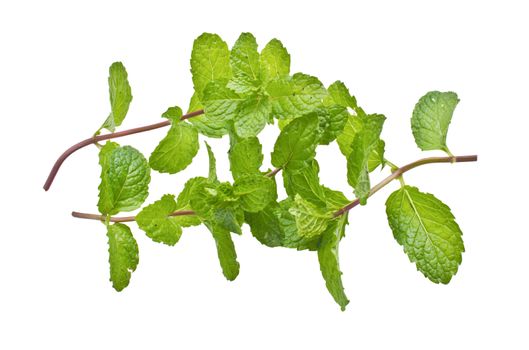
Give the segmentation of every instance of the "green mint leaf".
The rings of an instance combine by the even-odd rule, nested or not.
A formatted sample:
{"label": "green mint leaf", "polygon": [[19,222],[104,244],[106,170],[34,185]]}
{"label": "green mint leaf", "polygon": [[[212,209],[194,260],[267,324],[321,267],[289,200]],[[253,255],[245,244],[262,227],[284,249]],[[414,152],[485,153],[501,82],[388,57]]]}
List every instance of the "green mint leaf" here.
{"label": "green mint leaf", "polygon": [[319,122],[317,116],[312,113],[294,120],[283,129],[276,142],[271,157],[272,164],[276,167],[282,168],[287,166],[293,170],[305,167],[315,156],[315,151],[318,141],[318,132]]}
{"label": "green mint leaf", "polygon": [[253,81],[260,80],[260,57],[257,48],[258,46],[255,37],[250,33],[242,33],[232,48],[230,55],[230,60],[231,66],[235,75],[242,75]]}
{"label": "green mint leaf", "polygon": [[347,215],[344,215],[338,220],[333,221],[327,228],[323,234],[319,249],[318,250],[318,258],[322,275],[326,283],[326,287],[336,302],[341,308],[342,311],[344,311],[349,301],[344,291],[341,275],[338,252],[339,248],[339,243],[344,234],[347,221]]}
{"label": "green mint leaf", "polygon": [[[302,225],[300,225],[300,221],[307,219],[305,222],[307,227],[310,227],[310,231],[319,230],[317,227],[319,224],[319,219],[314,220],[309,217],[313,214],[304,215],[292,214],[293,210],[295,212],[299,210],[299,206],[294,199],[290,197],[278,203],[279,205],[279,210],[277,213],[278,219],[284,233],[283,246],[289,248],[294,248],[298,250],[306,250],[317,251],[321,238],[321,234],[312,234]],[[309,225],[309,221],[314,221],[314,225]],[[321,211],[316,209],[315,211],[318,215]],[[304,202],[306,205],[310,206],[310,203]],[[298,228],[302,226],[301,230]]]}
{"label": "green mint leaf", "polygon": [[129,285],[131,274],[136,268],[139,261],[139,253],[137,244],[129,227],[120,223],[116,223],[107,227],[107,233],[109,249],[110,279],[116,291],[121,291]]}
{"label": "green mint leaf", "polygon": [[136,217],[136,221],[140,229],[146,232],[147,236],[156,242],[160,242],[172,246],[178,242],[182,233],[182,229],[176,216],[171,216],[172,213],[177,210],[177,207],[175,199],[173,195],[164,195],[161,199],[143,208],[141,212]]}
{"label": "green mint leaf", "polygon": [[[203,177],[195,177],[188,180],[185,185],[183,189],[177,198],[175,211],[189,210],[193,210],[191,204],[191,198],[193,193],[199,189],[206,183],[207,183],[207,179]],[[200,225],[201,223],[199,216],[195,215],[184,215],[174,217],[174,219],[180,226],[184,227],[188,227]]]}
{"label": "green mint leaf", "polygon": [[101,177],[101,183],[99,187],[99,197],[98,208],[101,213],[105,215],[113,215],[123,211],[131,211],[140,207],[147,197],[148,193],[148,187],[150,180],[150,169],[146,160],[140,152],[130,146],[118,147],[117,144],[108,142],[100,151],[100,164],[102,168]]}
{"label": "green mint leaf", "polygon": [[230,81],[229,80],[226,86],[238,94],[245,95],[258,91],[260,85],[260,81],[251,80],[248,76],[240,74],[236,74]]}
{"label": "green mint leaf", "polygon": [[370,155],[378,145],[380,140],[380,135],[385,118],[384,116],[375,114],[367,116],[359,115],[361,121],[363,126],[361,130],[356,134],[352,144],[352,151],[347,160],[347,176],[349,184],[354,188],[355,194],[360,200],[360,204],[365,205],[369,194],[370,188],[369,172],[368,163]]}
{"label": "green mint leaf", "polygon": [[370,154],[368,160],[368,171],[370,172],[374,171],[379,165],[385,166],[385,160],[384,156],[385,150],[385,143],[383,140],[379,140],[378,144],[377,145]]}
{"label": "green mint leaf", "polygon": [[288,211],[294,216],[299,235],[308,238],[314,237],[320,235],[326,228],[329,222],[333,217],[331,212],[321,209],[303,198],[299,195],[295,195],[294,204]]}
{"label": "green mint leaf", "polygon": [[286,49],[280,41],[276,39],[272,39],[264,48],[261,52],[260,59],[261,76],[263,80],[269,80],[288,76],[290,72],[290,55]]}
{"label": "green mint leaf", "polygon": [[317,250],[320,240],[320,236],[310,237],[303,236],[299,234],[296,224],[296,219],[289,211],[294,204],[294,202],[290,197],[279,203],[275,202],[271,202],[265,209],[256,213],[245,212],[245,221],[249,224],[253,236],[261,243],[267,246],[272,247],[283,246],[281,247],[292,248],[299,250]]}
{"label": "green mint leaf", "polygon": [[345,206],[351,202],[342,192],[330,189],[322,185],[328,209],[337,210]]}
{"label": "green mint leaf", "polygon": [[216,161],[215,156],[211,148],[207,142],[205,142],[206,148],[207,148],[209,163],[209,168],[208,181],[211,182],[216,182],[217,180],[216,167]]}
{"label": "green mint leaf", "polygon": [[326,104],[335,104],[339,105],[343,107],[348,107],[357,110],[358,107],[357,102],[355,97],[350,94],[348,89],[342,81],[336,81],[328,87],[327,91],[329,95],[326,98]]}
{"label": "green mint leaf", "polygon": [[109,78],[108,78],[111,112],[103,124],[100,129],[106,128],[108,131],[114,132],[116,127],[121,125],[127,114],[132,99],[131,88],[128,81],[128,76],[125,68],[121,62],[114,62],[109,69]]}
{"label": "green mint leaf", "polygon": [[181,108],[177,106],[172,106],[174,107],[169,107],[162,115],[162,117],[170,120],[174,123],[180,122],[182,116],[182,112]]}
{"label": "green mint leaf", "polygon": [[320,118],[320,136],[319,143],[325,145],[329,144],[336,139],[338,135],[341,135],[348,120],[349,114],[346,108],[342,106],[337,105],[333,105],[321,110],[318,114]]}
{"label": "green mint leaf", "polygon": [[197,128],[202,133],[207,136],[219,138],[228,133],[228,129],[229,121],[236,118],[241,102],[245,100],[235,92],[226,86],[226,81],[215,81],[208,84],[204,90],[203,95],[202,102],[204,110],[204,115],[189,119]]}
{"label": "green mint leaf", "polygon": [[233,74],[230,65],[230,53],[227,45],[218,35],[214,34],[204,33],[197,38],[194,42],[191,57],[191,69],[194,88],[200,100],[203,95],[203,91],[210,82],[220,80],[229,80]]}
{"label": "green mint leaf", "polygon": [[267,97],[256,94],[249,97],[240,104],[234,123],[235,130],[238,136],[245,138],[258,135],[264,128],[269,119],[271,110],[271,106]]}
{"label": "green mint leaf", "polygon": [[257,137],[249,137],[233,143],[229,151],[229,155],[230,169],[234,179],[236,180],[246,174],[258,174],[263,161],[262,147]]}
{"label": "green mint leaf", "polygon": [[272,107],[272,112],[274,116],[280,119],[290,119],[295,118],[310,112],[319,107],[323,106],[322,98],[326,96],[327,92],[324,86],[317,78],[300,73],[296,73],[291,77],[278,78],[270,81],[266,86],[266,90],[271,99]]}
{"label": "green mint leaf", "polygon": [[325,207],[326,201],[324,190],[319,181],[319,167],[316,160],[313,160],[302,168],[294,169],[287,167],[283,170],[283,176],[284,186],[288,196],[293,197],[297,194],[316,205]]}
{"label": "green mint leaf", "polygon": [[[226,120],[223,118],[209,118],[203,114],[189,119],[188,120],[200,133],[208,137],[216,138],[220,138],[228,132],[226,125]],[[204,108],[198,97],[196,91],[191,98],[189,107],[187,112],[193,112]]]}
{"label": "green mint leaf", "polygon": [[[183,170],[190,164],[197,153],[199,148],[198,137],[198,132],[192,125],[184,121],[180,121],[175,118],[166,136],[160,142],[152,153],[149,159],[149,164],[152,169],[162,173],[174,174]],[[178,107],[179,113],[181,116],[181,111]]]}
{"label": "green mint leaf", "polygon": [[271,202],[277,200],[277,191],[275,181],[266,175],[258,174],[247,174],[235,180],[233,188],[234,188],[234,194],[240,198],[240,205],[243,210],[249,212],[257,212],[262,210]]}
{"label": "green mint leaf", "polygon": [[217,252],[219,261],[224,275],[229,281],[233,281],[238,275],[240,266],[237,260],[237,256],[234,245],[231,235],[229,231],[217,225],[211,223],[205,222],[206,225],[212,234],[216,244]]}
{"label": "green mint leaf", "polygon": [[353,149],[353,141],[356,135],[363,127],[361,118],[358,116],[349,116],[347,119],[341,134],[338,135],[336,139],[340,150],[342,154],[346,157],[350,155]]}
{"label": "green mint leaf", "polygon": [[433,282],[447,284],[456,273],[461,262],[464,249],[462,233],[451,212],[449,207],[431,194],[420,192],[416,187],[404,186],[390,195],[386,203],[386,208],[389,224],[398,243],[402,245],[411,262],[415,262],[418,270]]}
{"label": "green mint leaf", "polygon": [[239,197],[235,195],[232,185],[226,182],[222,183],[209,181],[204,183],[200,183],[196,185],[190,195],[190,201],[191,207],[204,222],[209,221],[222,228],[235,233],[242,234],[241,226],[244,221],[244,212],[239,205]]}
{"label": "green mint leaf", "polygon": [[412,130],[417,146],[422,150],[442,150],[450,154],[446,142],[447,133],[452,117],[454,111],[459,101],[457,94],[453,92],[446,92],[432,91],[420,98],[414,109],[411,121]]}

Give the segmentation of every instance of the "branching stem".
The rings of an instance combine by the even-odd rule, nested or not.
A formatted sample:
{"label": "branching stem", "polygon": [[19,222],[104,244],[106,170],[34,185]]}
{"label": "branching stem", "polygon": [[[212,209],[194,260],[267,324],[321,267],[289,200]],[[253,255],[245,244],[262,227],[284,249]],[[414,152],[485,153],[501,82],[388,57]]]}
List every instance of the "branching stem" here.
{"label": "branching stem", "polygon": [[[76,144],[67,149],[56,161],[50,172],[46,181],[43,187],[46,191],[50,188],[63,162],[72,154],[78,150],[89,145],[105,140],[117,138],[134,134],[152,130],[168,126],[172,123],[169,120],[145,126],[102,135],[95,135]],[[183,115],[179,120],[184,120],[203,114],[204,110],[199,110]]]}
{"label": "branching stem", "polygon": [[[399,177],[406,172],[422,165],[434,163],[450,163],[473,162],[477,161],[478,157],[477,155],[466,155],[464,156],[442,157],[434,157],[424,158],[408,164],[395,170],[391,174],[376,185],[370,190],[369,196],[371,196],[391,182]],[[76,212],[72,212],[72,216],[79,218],[97,220],[101,221],[105,219],[105,216],[101,215]],[[344,207],[333,214],[335,218],[342,215],[358,205],[360,199],[356,199]],[[127,222],[135,220],[135,216],[128,216],[126,217],[111,217],[110,222]],[[191,210],[186,210],[184,211],[177,211],[170,214],[172,216],[195,215],[195,212]],[[271,177],[275,176],[282,168],[276,168],[266,175]]]}

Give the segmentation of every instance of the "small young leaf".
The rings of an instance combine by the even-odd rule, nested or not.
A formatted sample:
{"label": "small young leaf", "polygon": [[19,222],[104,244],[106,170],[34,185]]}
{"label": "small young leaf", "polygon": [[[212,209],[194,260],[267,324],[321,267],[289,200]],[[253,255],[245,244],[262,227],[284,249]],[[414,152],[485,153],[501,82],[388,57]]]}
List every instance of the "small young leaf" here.
{"label": "small young leaf", "polygon": [[182,229],[178,222],[178,218],[170,215],[178,209],[173,195],[164,195],[161,199],[143,208],[141,212],[136,217],[136,221],[140,229],[146,232],[147,236],[156,242],[160,242],[172,246],[178,242],[182,233]]}
{"label": "small young leaf", "polygon": [[109,76],[108,80],[111,108],[111,112],[100,129],[105,128],[114,133],[116,127],[120,126],[125,118],[132,100],[131,88],[128,81],[128,76],[125,68],[121,62],[114,62],[109,69]]}
{"label": "small young leaf", "polygon": [[411,121],[412,130],[417,146],[422,150],[442,150],[449,153],[446,143],[446,139],[449,126],[454,111],[459,101],[456,93],[452,92],[446,92],[432,91],[420,98],[414,109]]}
{"label": "small young leaf", "polygon": [[224,275],[229,281],[233,281],[238,275],[240,266],[237,260],[237,256],[232,238],[229,231],[213,223],[205,222],[206,225],[212,234],[216,244],[218,257]]}
{"label": "small young leaf", "polygon": [[290,71],[290,55],[286,49],[278,39],[272,39],[264,48],[261,53],[260,58],[261,75],[263,80],[269,80],[288,76]]}
{"label": "small young leaf", "polygon": [[174,118],[171,127],[166,136],[162,139],[149,158],[149,164],[152,169],[162,173],[174,174],[183,170],[191,163],[198,151],[199,147],[197,130],[189,123],[179,120],[182,113],[178,106],[178,112],[171,108],[164,115]]}
{"label": "small young leaf", "polygon": [[329,222],[332,218],[332,212],[323,210],[302,198],[300,195],[295,195],[294,204],[288,211],[294,216],[299,235],[308,238],[320,235],[326,228]]}
{"label": "small young leaf", "polygon": [[277,191],[275,181],[265,175],[259,174],[247,174],[237,179],[234,183],[234,194],[240,197],[241,208],[245,211],[250,212],[257,212],[262,210],[271,202],[277,200]]}
{"label": "small young leaf", "polygon": [[255,37],[250,33],[242,33],[232,48],[230,55],[230,60],[231,66],[235,75],[244,76],[251,80],[260,80],[260,58],[257,49],[258,46]]}
{"label": "small young leaf", "polygon": [[116,223],[107,227],[107,233],[109,249],[110,279],[116,291],[121,291],[128,286],[132,272],[135,271],[139,261],[139,256],[138,247],[129,227],[120,223]]}
{"label": "small young leaf", "polygon": [[398,243],[402,245],[411,262],[415,262],[418,270],[433,282],[447,284],[456,273],[461,262],[464,249],[462,233],[451,212],[449,207],[431,194],[420,192],[416,187],[404,186],[390,195],[386,203],[386,208],[389,224]]}
{"label": "small young leaf", "polygon": [[215,156],[211,148],[207,142],[205,142],[206,148],[207,148],[209,163],[209,170],[208,181],[211,182],[217,182],[216,165],[216,161]]}
{"label": "small young leaf", "polygon": [[263,161],[262,147],[257,137],[249,137],[236,142],[231,147],[229,153],[230,169],[235,180],[246,174],[258,174]]}
{"label": "small young leaf", "polygon": [[296,72],[292,77],[274,79],[269,82],[266,88],[267,92],[271,98],[272,108],[272,112],[274,116],[280,119],[290,119],[295,118],[310,112],[319,107],[323,106],[322,98],[326,96],[327,92],[322,83],[315,77]]}
{"label": "small young leaf", "polygon": [[313,114],[310,114],[296,119],[286,126],[280,134],[275,144],[271,158],[272,164],[276,167],[283,167],[288,166],[291,170],[305,167],[314,157],[318,139],[318,130],[319,122],[317,116]]}
{"label": "small young leaf", "polygon": [[350,94],[348,89],[342,81],[336,81],[327,88],[329,95],[326,99],[327,104],[335,104],[339,105],[343,107],[347,107],[351,108],[355,110],[358,108],[356,98]]}
{"label": "small young leaf", "polygon": [[370,155],[379,144],[380,140],[380,135],[385,118],[383,115],[371,115],[367,116],[361,115],[359,117],[363,125],[361,130],[355,136],[352,146],[352,151],[347,160],[347,176],[349,184],[355,189],[355,194],[360,200],[360,204],[365,205],[369,194],[370,188],[369,171],[368,164]]}
{"label": "small young leaf", "polygon": [[214,34],[204,33],[197,38],[194,42],[191,57],[191,69],[194,88],[200,100],[203,95],[203,91],[210,82],[218,80],[228,80],[232,77],[232,72],[229,61],[230,57],[230,53],[227,45],[218,35]]}
{"label": "small young leaf", "polygon": [[99,211],[103,214],[113,215],[123,211],[131,211],[140,207],[147,197],[148,193],[148,187],[150,180],[150,169],[146,160],[140,152],[130,146],[119,147],[114,143],[108,143],[100,150],[100,164],[102,168],[98,207]]}
{"label": "small young leaf", "polygon": [[[207,182],[207,179],[203,177],[195,177],[188,180],[184,186],[184,188],[177,198],[175,211],[178,210],[192,210],[191,201],[192,193],[202,186]],[[201,224],[200,216],[194,215],[175,216],[174,219],[180,226],[185,227],[196,226]]]}
{"label": "small young leaf", "polygon": [[318,258],[322,275],[326,283],[326,287],[338,305],[340,305],[342,312],[344,310],[349,301],[344,291],[339,263],[338,248],[339,250],[339,243],[344,234],[347,221],[347,215],[343,215],[340,219],[336,220],[329,224],[322,236],[322,240],[318,249]]}
{"label": "small young leaf", "polygon": [[356,135],[363,127],[361,118],[358,116],[349,116],[346,120],[342,133],[339,134],[336,139],[340,150],[342,154],[346,157],[350,155],[353,149],[353,142]]}

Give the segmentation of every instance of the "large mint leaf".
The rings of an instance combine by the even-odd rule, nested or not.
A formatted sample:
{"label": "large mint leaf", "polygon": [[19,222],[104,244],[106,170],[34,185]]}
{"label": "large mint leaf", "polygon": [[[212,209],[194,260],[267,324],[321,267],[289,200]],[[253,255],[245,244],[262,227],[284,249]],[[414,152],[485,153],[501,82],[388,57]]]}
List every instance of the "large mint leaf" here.
{"label": "large mint leaf", "polygon": [[232,238],[230,232],[214,223],[206,222],[206,225],[212,234],[216,244],[217,252],[219,261],[224,275],[228,280],[233,281],[238,275],[240,266],[237,260],[237,256]]}
{"label": "large mint leaf", "polygon": [[197,130],[193,126],[186,122],[178,120],[183,112],[177,107],[172,107],[164,114],[172,119],[172,125],[166,136],[162,139],[149,158],[149,164],[152,169],[160,172],[173,174],[184,170],[192,161],[199,149],[198,136]]}
{"label": "large mint leaf", "polygon": [[462,233],[451,212],[449,207],[431,194],[420,192],[416,187],[404,186],[402,188],[392,193],[386,203],[386,208],[389,224],[398,243],[403,246],[405,252],[411,261],[416,263],[417,269],[433,282],[447,284],[456,273],[461,262],[464,249]]}
{"label": "large mint leaf", "polygon": [[347,215],[343,215],[342,217],[331,222],[323,234],[321,242],[318,251],[318,258],[322,275],[326,283],[326,287],[338,305],[340,305],[342,312],[344,310],[349,301],[344,291],[339,263],[339,243],[344,234],[347,221]]}
{"label": "large mint leaf", "polygon": [[109,249],[110,279],[115,290],[120,291],[127,287],[130,281],[131,274],[137,267],[139,260],[139,256],[138,247],[129,227],[120,223],[107,226],[107,233]]}
{"label": "large mint leaf", "polygon": [[140,229],[146,232],[147,236],[156,242],[161,242],[171,246],[175,245],[178,241],[182,233],[182,229],[178,222],[178,218],[170,215],[177,209],[176,202],[173,195],[164,195],[161,199],[143,208],[141,212],[137,215],[135,219]]}
{"label": "large mint leaf", "polygon": [[432,91],[421,97],[414,109],[411,121],[412,130],[417,146],[423,150],[441,150],[449,152],[446,142],[447,134],[454,110],[459,101],[456,93],[452,92],[446,92]]}
{"label": "large mint leaf", "polygon": [[140,152],[130,146],[118,147],[117,144],[108,142],[100,151],[100,164],[102,168],[101,177],[101,183],[99,187],[99,197],[98,208],[101,213],[105,215],[113,215],[123,211],[131,211],[139,208],[146,198],[148,194],[148,187],[150,180],[150,169],[146,160]]}
{"label": "large mint leaf", "polygon": [[[203,114],[189,119],[188,121],[190,121],[200,133],[208,137],[216,138],[220,138],[228,132],[226,125],[226,120],[223,118],[209,118]],[[196,92],[192,95],[189,106],[188,112],[193,112],[204,108]]]}
{"label": "large mint leaf", "polygon": [[132,100],[131,88],[128,81],[127,71],[121,62],[114,62],[109,69],[109,78],[108,78],[111,112],[100,129],[105,128],[114,133],[116,127],[120,126],[125,118]]}
{"label": "large mint leaf", "polygon": [[290,71],[290,56],[288,52],[281,42],[276,39],[272,39],[261,52],[260,59],[261,76],[263,80],[269,80],[288,76]]}
{"label": "large mint leaf", "polygon": [[315,157],[315,151],[318,141],[318,131],[319,121],[316,115],[311,114],[306,116],[295,119],[282,130],[275,144],[271,157],[272,164],[276,167],[283,167],[287,166],[292,170],[305,167]]}
{"label": "large mint leaf", "polygon": [[381,132],[385,117],[381,115],[359,115],[362,125],[362,129],[356,134],[352,144],[352,151],[347,160],[347,176],[349,184],[355,189],[355,195],[359,198],[362,205],[366,204],[370,189],[369,170],[369,159],[372,152],[379,145]]}
{"label": "large mint leaf", "polygon": [[232,77],[232,72],[229,61],[230,57],[230,53],[227,45],[218,35],[214,34],[204,33],[197,38],[194,42],[191,57],[191,69],[194,88],[200,100],[203,95],[203,91],[210,82],[218,80],[228,80]]}
{"label": "large mint leaf", "polygon": [[292,77],[282,77],[271,80],[265,88],[270,97],[272,105],[272,112],[274,116],[280,119],[290,119],[295,118],[310,112],[323,105],[322,99],[327,94],[326,90],[320,81],[315,77],[296,72]]}
{"label": "large mint leaf", "polygon": [[251,80],[260,80],[260,57],[257,48],[258,46],[255,37],[250,33],[242,33],[232,48],[230,55],[230,62],[235,76],[243,76]]}
{"label": "large mint leaf", "polygon": [[257,212],[262,210],[271,202],[277,200],[277,192],[275,182],[268,176],[260,174],[247,174],[240,177],[234,182],[234,194],[240,198],[240,205],[243,210],[249,212]]}
{"label": "large mint leaf", "polygon": [[250,137],[232,143],[229,153],[230,169],[235,180],[246,174],[258,174],[263,161],[262,147],[257,137]]}

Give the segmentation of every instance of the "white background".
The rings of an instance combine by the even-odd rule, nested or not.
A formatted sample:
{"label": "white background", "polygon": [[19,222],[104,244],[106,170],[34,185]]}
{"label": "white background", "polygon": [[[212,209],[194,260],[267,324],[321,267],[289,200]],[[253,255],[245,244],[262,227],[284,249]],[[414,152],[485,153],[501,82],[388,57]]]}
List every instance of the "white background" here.
{"label": "white background", "polygon": [[[90,1],[82,5],[72,1],[1,1],[0,10],[1,219],[0,244],[0,349],[273,349],[277,348],[310,349],[439,349],[486,348],[525,349],[529,348],[529,242],[527,193],[527,147],[529,86],[528,13],[523,1],[445,1],[293,2],[268,0],[264,2],[195,1],[177,2]],[[455,154],[479,154],[479,163],[430,165],[405,174],[406,182],[433,193],[450,205],[463,231],[466,248],[461,269],[449,285],[434,285],[419,274],[394,240],[386,222],[384,201],[399,183],[393,183],[371,199],[366,207],[354,208],[340,254],[345,287],[351,302],[342,313],[324,288],[315,253],[263,247],[248,232],[234,238],[241,265],[240,277],[230,283],[221,275],[212,238],[203,226],[187,230],[175,248],[151,242],[135,225],[131,225],[140,248],[140,263],[126,291],[117,294],[108,280],[108,256],[104,226],[97,222],[71,218],[70,211],[96,212],[98,177],[97,148],[88,147],[68,158],[49,193],[41,188],[54,159],[70,145],[91,135],[109,113],[107,68],[115,60],[123,61],[129,73],[134,99],[122,129],[158,122],[163,110],[175,104],[186,108],[192,92],[189,61],[193,38],[206,31],[220,34],[231,46],[241,31],[253,32],[262,46],[273,37],[280,38],[292,55],[292,70],[316,75],[327,85],[338,79],[343,80],[368,112],[387,115],[384,133],[388,158],[399,165],[436,152],[421,153],[412,140],[409,119],[416,100],[429,90],[456,91],[461,99],[449,131],[448,144]],[[149,203],[168,192],[178,193],[187,178],[206,174],[206,149],[202,147],[194,163],[183,172],[173,176],[154,173]],[[322,182],[352,196],[345,179],[345,163],[336,146],[318,148]],[[160,130],[120,139],[121,144],[132,144],[148,155],[167,130]],[[211,141],[218,159],[220,178],[230,180],[226,156],[227,139]],[[266,152],[266,162],[278,131],[270,126],[260,135]],[[376,172],[374,182],[388,173]]]}

